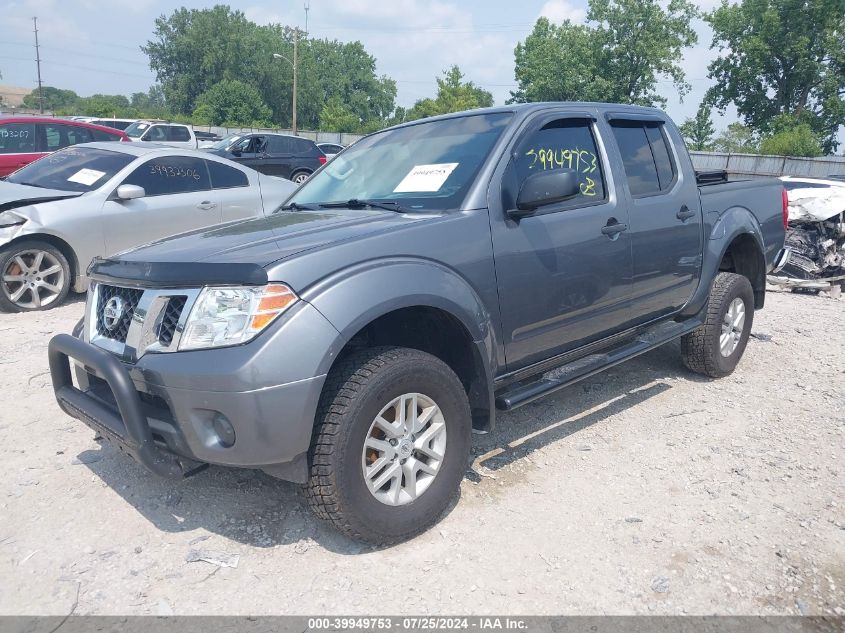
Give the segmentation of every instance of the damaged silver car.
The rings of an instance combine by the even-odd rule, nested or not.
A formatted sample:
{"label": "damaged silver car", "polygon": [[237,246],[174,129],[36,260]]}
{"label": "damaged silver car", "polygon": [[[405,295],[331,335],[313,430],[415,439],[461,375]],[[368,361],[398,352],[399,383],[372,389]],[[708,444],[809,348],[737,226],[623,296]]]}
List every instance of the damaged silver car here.
{"label": "damaged silver car", "polygon": [[777,277],[770,277],[770,282],[796,289],[819,290],[838,289],[845,285],[845,181],[836,179],[822,179],[786,176],[782,178],[788,197],[789,228],[786,234],[785,246],[790,249],[789,258]]}

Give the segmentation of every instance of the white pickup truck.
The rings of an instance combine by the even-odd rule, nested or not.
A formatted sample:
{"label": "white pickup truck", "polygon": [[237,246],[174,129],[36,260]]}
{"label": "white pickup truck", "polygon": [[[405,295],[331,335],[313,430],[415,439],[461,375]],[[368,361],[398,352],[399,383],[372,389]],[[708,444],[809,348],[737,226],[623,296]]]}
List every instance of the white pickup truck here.
{"label": "white pickup truck", "polygon": [[153,142],[176,147],[196,149],[198,145],[196,137],[191,127],[183,124],[164,122],[139,120],[129,126],[125,131],[131,141],[142,141]]}

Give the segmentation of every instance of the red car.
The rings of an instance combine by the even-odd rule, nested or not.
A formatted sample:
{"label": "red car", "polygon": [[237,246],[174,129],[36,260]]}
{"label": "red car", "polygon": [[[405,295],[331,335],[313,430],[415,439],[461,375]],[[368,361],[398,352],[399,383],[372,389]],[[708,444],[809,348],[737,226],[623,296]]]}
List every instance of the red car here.
{"label": "red car", "polygon": [[43,117],[0,117],[0,177],[4,177],[20,168],[49,153],[68,146],[82,143],[98,141],[130,141],[124,132],[109,127],[62,119]]}

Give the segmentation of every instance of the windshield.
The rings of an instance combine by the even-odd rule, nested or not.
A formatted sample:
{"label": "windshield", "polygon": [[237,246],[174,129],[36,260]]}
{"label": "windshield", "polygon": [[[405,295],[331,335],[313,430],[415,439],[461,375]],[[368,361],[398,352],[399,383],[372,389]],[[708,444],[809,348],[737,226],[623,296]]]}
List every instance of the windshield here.
{"label": "windshield", "polygon": [[142,122],[135,122],[130,125],[124,130],[127,135],[132,138],[137,138],[141,137],[144,132],[149,128],[150,124]]}
{"label": "windshield", "polygon": [[393,201],[410,210],[440,210],[458,207],[490,151],[512,117],[510,113],[472,115],[418,124],[374,134],[359,141],[332,160],[321,171],[310,178],[290,201],[298,205],[314,205],[352,200]]}
{"label": "windshield", "polygon": [[208,147],[208,149],[221,150],[227,149],[229,146],[234,144],[242,135],[238,134],[229,134],[222,139],[214,143]]}
{"label": "windshield", "polygon": [[49,155],[24,167],[7,177],[7,182],[43,188],[83,193],[95,190],[134,160],[134,156],[127,154],[89,147],[69,147]]}

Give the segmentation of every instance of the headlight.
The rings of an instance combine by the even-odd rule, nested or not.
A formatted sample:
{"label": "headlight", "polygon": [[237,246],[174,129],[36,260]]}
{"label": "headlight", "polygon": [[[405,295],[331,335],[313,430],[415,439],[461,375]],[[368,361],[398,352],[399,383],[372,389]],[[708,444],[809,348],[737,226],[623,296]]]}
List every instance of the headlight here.
{"label": "headlight", "polygon": [[179,344],[179,350],[200,349],[240,344],[252,339],[299,298],[287,285],[274,283],[261,287],[207,287],[200,292],[187,320],[184,332]]}
{"label": "headlight", "polygon": [[6,211],[4,212],[0,212],[0,228],[4,228],[12,226],[20,225],[24,224],[27,220],[26,218],[18,215],[10,211]]}

